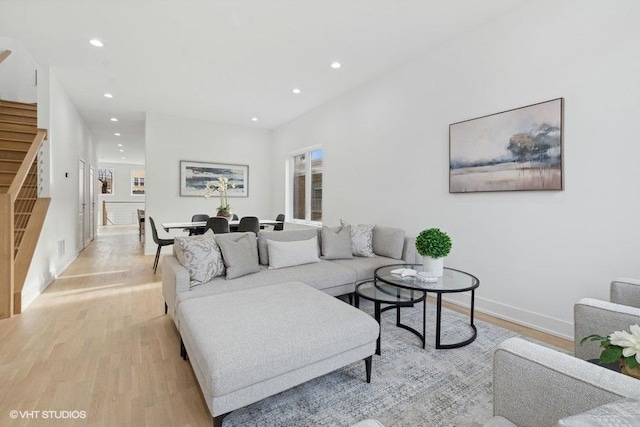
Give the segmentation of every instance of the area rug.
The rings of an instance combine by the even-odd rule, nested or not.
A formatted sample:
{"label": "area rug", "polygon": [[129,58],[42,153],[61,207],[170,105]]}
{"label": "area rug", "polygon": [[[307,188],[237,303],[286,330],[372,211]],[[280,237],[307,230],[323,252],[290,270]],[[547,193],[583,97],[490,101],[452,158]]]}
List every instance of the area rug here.
{"label": "area rug", "polygon": [[[477,339],[468,346],[456,349],[435,350],[435,306],[427,303],[427,334],[426,349],[422,349],[420,339],[408,331],[395,327],[395,311],[391,310],[382,314],[382,354],[373,358],[372,383],[366,384],[364,362],[351,365],[233,412],[225,418],[224,427],[269,426],[314,426],[347,426],[368,418],[378,418],[386,427],[401,426],[453,426],[468,427],[480,425],[492,416],[492,361],[494,348],[501,342],[519,334],[481,321],[474,322],[479,332]],[[469,334],[468,316],[443,309],[443,343],[459,341]],[[402,309],[402,321],[421,331],[422,307],[417,306]],[[374,305],[363,300],[360,308],[372,314]]]}

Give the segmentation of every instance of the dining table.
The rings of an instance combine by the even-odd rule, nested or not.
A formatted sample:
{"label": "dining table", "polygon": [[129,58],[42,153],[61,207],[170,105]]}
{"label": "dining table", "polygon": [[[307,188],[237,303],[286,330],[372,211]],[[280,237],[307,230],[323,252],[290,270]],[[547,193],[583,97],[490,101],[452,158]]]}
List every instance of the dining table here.
{"label": "dining table", "polygon": [[[173,222],[161,223],[162,228],[167,232],[172,229],[190,229],[201,228],[206,226],[206,221],[202,221],[192,222],[189,221],[185,222]],[[260,227],[269,226],[274,226],[278,224],[282,224],[283,221],[272,220],[268,219],[259,219]],[[241,220],[229,220],[229,224],[230,228],[237,227]]]}

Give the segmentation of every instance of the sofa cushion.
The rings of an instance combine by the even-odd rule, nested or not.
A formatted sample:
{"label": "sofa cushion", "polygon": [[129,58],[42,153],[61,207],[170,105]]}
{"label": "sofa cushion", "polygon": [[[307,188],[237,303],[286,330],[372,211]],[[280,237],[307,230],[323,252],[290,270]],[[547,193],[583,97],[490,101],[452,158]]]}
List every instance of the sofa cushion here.
{"label": "sofa cushion", "polygon": [[[209,375],[198,378],[206,396],[221,396],[332,357],[362,346],[373,354],[380,327],[371,316],[359,310],[299,282],[287,282],[279,284],[186,301],[182,310],[183,337],[186,343],[193,345],[189,354],[194,369]],[[226,319],[225,323],[214,319]]]}
{"label": "sofa cushion", "polygon": [[557,427],[584,427],[586,426],[595,427],[621,426],[619,427],[632,426],[640,426],[640,401],[632,398],[625,398],[592,409],[582,413],[564,418],[558,421]]}
{"label": "sofa cushion", "polygon": [[351,239],[350,235],[351,231],[351,227],[348,225],[345,226],[333,227],[322,226],[322,254],[324,258],[328,260],[337,259],[346,259],[353,258],[351,246]]}
{"label": "sofa cushion", "polygon": [[[325,291],[332,288],[340,289],[345,286],[349,287],[348,291],[342,293],[354,292],[356,277],[356,272],[351,268],[337,264],[333,261],[322,260],[319,262],[278,269],[269,269],[265,266],[260,265],[260,272],[244,276],[231,280],[226,280],[222,277],[217,277],[203,286],[199,286],[188,292],[182,292],[176,295],[176,306],[180,305],[183,301],[208,295],[225,293],[238,290],[247,289],[290,281],[294,279],[320,290]],[[327,292],[333,295],[339,295],[339,293]]]}
{"label": "sofa cushion", "polygon": [[377,420],[375,419],[366,419],[368,420],[364,420],[352,425],[351,427],[384,427],[384,425]]}
{"label": "sofa cushion", "polygon": [[356,274],[356,281],[360,282],[368,280],[373,280],[375,268],[376,269],[383,266],[401,263],[403,261],[385,257],[378,256],[371,258],[359,257],[349,260],[333,260],[332,262],[352,269]]}
{"label": "sofa cushion", "polygon": [[215,277],[224,275],[225,271],[225,267],[219,247],[215,239],[213,231],[209,230],[205,234],[201,235],[177,237],[174,240],[174,248],[176,257],[181,265],[189,272],[190,280],[190,288],[208,282]]}
{"label": "sofa cushion", "polygon": [[342,226],[350,225],[351,229],[350,233],[352,249],[352,255],[359,257],[372,257],[376,256],[373,250],[373,231],[374,225],[366,225],[362,224],[356,225],[351,225],[345,221],[340,220]]}
{"label": "sofa cushion", "polygon": [[373,250],[376,255],[385,256],[391,258],[398,259],[402,258],[404,243],[405,231],[400,229],[388,227],[375,226],[373,230]]}
{"label": "sofa cushion", "polygon": [[500,416],[494,416],[482,425],[482,427],[516,427],[518,426],[505,418]]}
{"label": "sofa cushion", "polygon": [[[294,241],[307,240],[318,235],[318,234],[315,228],[313,229],[299,229],[276,231],[260,231],[258,234],[258,248],[260,264],[265,265],[269,265],[269,255],[268,251],[267,240],[278,241]],[[318,256],[320,253],[318,247]]]}
{"label": "sofa cushion", "polygon": [[256,272],[260,270],[256,243],[256,238],[249,235],[244,235],[236,241],[229,239],[221,239],[218,241],[222,254],[224,263],[226,267],[226,279],[232,279]]}
{"label": "sofa cushion", "polygon": [[317,237],[305,240],[288,242],[280,242],[271,240],[267,240],[269,256],[269,269],[274,269],[295,266],[310,263],[319,262],[318,254],[317,247],[318,249]]}

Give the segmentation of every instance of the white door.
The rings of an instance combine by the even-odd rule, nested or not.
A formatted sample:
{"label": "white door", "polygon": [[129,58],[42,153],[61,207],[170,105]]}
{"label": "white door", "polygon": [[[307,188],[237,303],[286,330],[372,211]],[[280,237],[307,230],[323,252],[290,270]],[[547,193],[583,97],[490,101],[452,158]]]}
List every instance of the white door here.
{"label": "white door", "polygon": [[79,193],[78,218],[78,224],[77,233],[78,231],[77,241],[78,251],[82,251],[85,247],[84,233],[85,227],[85,210],[86,206],[85,193],[85,162],[81,159],[79,160],[78,189]]}
{"label": "white door", "polygon": [[89,241],[93,241],[95,232],[95,171],[93,166],[90,166],[89,173],[89,222]]}

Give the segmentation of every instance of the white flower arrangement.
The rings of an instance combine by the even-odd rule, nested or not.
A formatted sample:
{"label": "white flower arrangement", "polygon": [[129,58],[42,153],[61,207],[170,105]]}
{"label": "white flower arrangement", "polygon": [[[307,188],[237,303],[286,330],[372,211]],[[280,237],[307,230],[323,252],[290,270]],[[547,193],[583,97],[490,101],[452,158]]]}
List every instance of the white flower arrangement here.
{"label": "white flower arrangement", "polygon": [[231,209],[227,199],[228,195],[227,196],[228,189],[235,188],[235,184],[231,183],[226,177],[220,177],[215,181],[211,181],[207,182],[204,193],[204,197],[208,199],[218,194],[220,198],[220,205],[217,210],[227,211]]}
{"label": "white flower arrangement", "polygon": [[600,341],[600,346],[603,350],[599,358],[600,364],[605,364],[612,363],[618,360],[622,359],[628,368],[633,369],[640,366],[640,324],[630,326],[630,332],[622,331],[614,331],[610,336],[590,335],[582,339],[581,344],[587,341]]}

